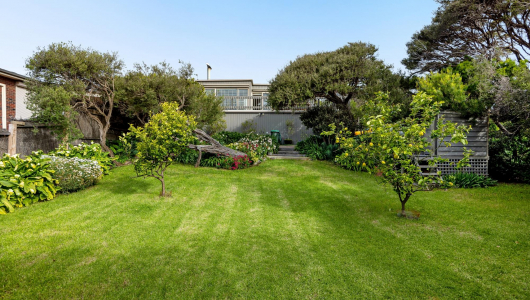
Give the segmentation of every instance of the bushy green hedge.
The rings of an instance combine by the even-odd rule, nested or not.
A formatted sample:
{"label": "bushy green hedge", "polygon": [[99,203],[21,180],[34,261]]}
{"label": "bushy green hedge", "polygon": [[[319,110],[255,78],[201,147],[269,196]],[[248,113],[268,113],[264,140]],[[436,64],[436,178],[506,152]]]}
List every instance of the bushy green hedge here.
{"label": "bushy green hedge", "polygon": [[220,132],[215,134],[211,137],[213,138],[223,145],[226,145],[237,142],[243,138],[247,136],[247,134],[236,132],[222,131]]}
{"label": "bushy green hedge", "polygon": [[83,159],[76,157],[70,157],[44,156],[42,157],[50,159],[49,164],[49,168],[54,171],[53,178],[58,180],[58,184],[61,189],[61,192],[71,192],[83,189],[96,184],[103,175],[102,170],[97,161],[89,159]]}
{"label": "bushy green hedge", "polygon": [[296,144],[295,149],[301,153],[305,154],[309,157],[314,160],[333,160],[340,152],[339,145],[335,144],[330,144],[326,143],[322,137],[317,135],[312,135],[306,139]]}
{"label": "bushy green hedge", "polygon": [[4,214],[9,212],[13,212],[16,207],[28,206],[36,202],[52,200],[55,196],[57,191],[56,184],[59,182],[53,178],[53,172],[50,168],[49,159],[43,159],[36,155],[21,159],[18,155],[12,156],[5,154],[0,161],[0,214]]}
{"label": "bushy green hedge", "polygon": [[129,133],[128,134],[124,134],[117,140],[107,140],[106,145],[111,149],[115,156],[115,160],[121,163],[125,163],[125,162],[133,160],[138,152],[136,148],[137,142],[138,142],[136,138],[133,134]]}
{"label": "bushy green hedge", "polygon": [[201,161],[201,166],[211,167],[223,169],[228,169],[233,170],[242,169],[250,167],[251,163],[252,163],[248,156],[238,156],[234,158],[228,156],[214,155],[216,156],[211,156]]}
{"label": "bushy green hedge", "polygon": [[482,188],[496,185],[497,181],[485,176],[472,173],[457,173],[443,176],[444,181],[452,184],[449,185],[463,188]]}
{"label": "bushy green hedge", "polygon": [[521,136],[510,137],[499,135],[498,137],[494,135],[490,138],[489,149],[489,153],[490,157],[489,162],[489,173],[491,177],[504,182],[513,182],[530,183],[530,137],[519,135]]}
{"label": "bushy green hedge", "polygon": [[113,165],[114,158],[110,157],[108,152],[103,151],[99,144],[92,143],[90,144],[83,143],[76,146],[70,145],[66,146],[62,145],[53,151],[49,152],[48,155],[53,156],[70,158],[75,157],[83,159],[89,159],[94,160],[98,162],[103,172],[103,174],[108,175],[110,170]]}

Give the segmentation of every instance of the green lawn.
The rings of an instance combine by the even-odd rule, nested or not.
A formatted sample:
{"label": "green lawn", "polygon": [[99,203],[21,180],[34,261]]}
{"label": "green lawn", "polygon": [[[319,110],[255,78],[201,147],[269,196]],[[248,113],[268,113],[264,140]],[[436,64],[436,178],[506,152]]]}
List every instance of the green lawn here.
{"label": "green lawn", "polygon": [[530,297],[530,185],[503,185],[487,189],[435,191],[415,194],[407,207],[422,212],[420,220],[408,220],[395,217],[400,205],[391,189],[377,184],[376,178],[368,174],[346,171],[328,163],[309,161],[267,161],[260,166],[238,171],[231,171],[185,166],[173,166],[167,174],[168,190],[172,191],[172,197],[158,198],[160,183],[154,179],[131,178],[134,174],[131,166],[115,169],[95,187],[74,194],[58,196],[54,201],[36,204],[0,218],[0,298],[17,299],[85,298],[132,299],[189,298],[218,299],[258,299],[433,298],[488,298],[505,299]]}

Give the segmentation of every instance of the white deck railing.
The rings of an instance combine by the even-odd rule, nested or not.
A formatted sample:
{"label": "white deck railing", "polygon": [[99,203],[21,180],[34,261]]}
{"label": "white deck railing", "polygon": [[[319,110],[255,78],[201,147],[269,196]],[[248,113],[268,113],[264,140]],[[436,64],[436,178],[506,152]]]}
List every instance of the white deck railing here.
{"label": "white deck railing", "polygon": [[[223,105],[225,112],[226,110],[247,111],[254,110],[273,111],[272,107],[267,103],[267,97],[257,96],[223,96]],[[318,105],[323,101],[321,100],[310,100],[307,105],[293,106],[285,107],[280,110],[293,111],[304,111],[311,107]]]}

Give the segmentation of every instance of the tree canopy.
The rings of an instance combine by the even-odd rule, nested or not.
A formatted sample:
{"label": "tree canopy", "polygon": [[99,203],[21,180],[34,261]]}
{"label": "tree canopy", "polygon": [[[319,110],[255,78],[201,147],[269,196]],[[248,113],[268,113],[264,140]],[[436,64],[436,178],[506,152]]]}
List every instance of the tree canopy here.
{"label": "tree canopy", "polygon": [[26,67],[29,71],[28,89],[29,93],[27,101],[29,107],[38,121],[56,126],[55,132],[66,141],[79,137],[80,133],[74,122],[77,112],[86,115],[97,124],[100,134],[100,144],[106,151],[111,152],[105,142],[114,106],[115,90],[115,80],[123,68],[123,62],[119,60],[116,53],[104,53],[88,48],[84,48],[68,43],[53,43],[47,47],[38,49],[26,62]]}
{"label": "tree canopy", "polygon": [[392,97],[403,97],[403,92],[399,89],[400,77],[392,72],[391,66],[376,58],[377,48],[372,44],[360,42],[351,43],[334,51],[307,54],[299,57],[281,70],[271,82],[270,89],[269,102],[274,109],[290,106],[304,105],[317,98],[324,98],[328,101],[340,107],[347,107],[352,101],[361,102],[372,97],[376,92],[381,91],[389,92]]}
{"label": "tree canopy", "polygon": [[160,112],[162,103],[176,103],[180,110],[195,116],[199,128],[203,129],[210,133],[215,131],[222,130],[224,123],[222,119],[224,114],[221,104],[222,100],[204,92],[204,87],[192,78],[193,70],[190,64],[183,64],[178,71],[173,69],[168,63],[162,62],[157,65],[149,66],[145,64],[135,64],[134,69],[127,72],[118,82],[118,92],[117,96],[120,101],[120,109],[129,116],[134,117],[141,124],[147,123],[152,114]]}
{"label": "tree canopy", "polygon": [[446,67],[455,65],[463,61],[468,56],[476,56],[480,54],[484,54],[491,58],[499,55],[499,49],[502,53],[513,54],[520,61],[529,57],[530,53],[530,1],[522,0],[437,0],[441,5],[435,13],[431,23],[413,35],[411,40],[407,44],[407,57],[402,62],[408,69],[417,72],[438,71]]}

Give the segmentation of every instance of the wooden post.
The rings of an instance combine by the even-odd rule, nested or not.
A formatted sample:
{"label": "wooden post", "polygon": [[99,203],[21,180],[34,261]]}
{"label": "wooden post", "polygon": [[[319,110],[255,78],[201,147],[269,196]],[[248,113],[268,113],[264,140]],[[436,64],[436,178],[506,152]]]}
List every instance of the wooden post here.
{"label": "wooden post", "polygon": [[12,121],[9,125],[9,130],[10,134],[8,138],[8,151],[9,155],[15,155],[17,152],[17,145],[16,147],[17,141],[17,129],[18,125],[25,125],[25,123],[24,122],[20,122]]}
{"label": "wooden post", "polygon": [[9,155],[13,155],[16,154],[17,151],[16,146],[17,136],[16,138],[17,132],[17,125],[15,124],[9,124],[9,126],[8,126],[10,134],[8,138],[8,153]]}

